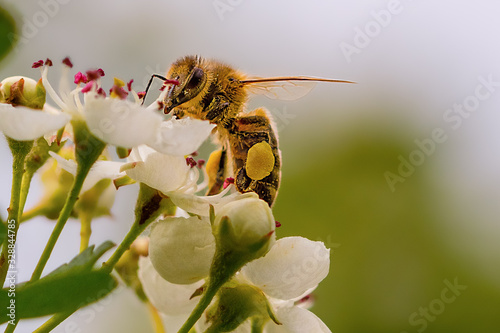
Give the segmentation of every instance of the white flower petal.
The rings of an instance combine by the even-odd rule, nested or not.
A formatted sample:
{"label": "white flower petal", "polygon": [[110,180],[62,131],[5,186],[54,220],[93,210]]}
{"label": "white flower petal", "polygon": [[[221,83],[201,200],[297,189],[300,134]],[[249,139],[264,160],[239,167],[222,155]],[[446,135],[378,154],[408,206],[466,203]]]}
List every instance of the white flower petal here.
{"label": "white flower petal", "polygon": [[161,125],[158,134],[157,140],[149,145],[158,151],[167,154],[182,156],[190,154],[197,150],[202,143],[206,140],[215,126],[207,121],[203,121],[195,119],[185,118],[181,119],[172,119],[168,121],[164,121]]}
{"label": "white flower petal", "polygon": [[[229,331],[232,333],[250,333],[252,332],[251,323],[249,319],[240,324],[235,330]],[[206,320],[206,316],[202,316],[198,321],[196,325],[197,332],[206,332],[209,327],[211,326],[211,322],[207,322]]]}
{"label": "white flower petal", "polygon": [[331,333],[331,331],[316,315],[309,311],[296,306],[279,308],[276,314],[277,318],[283,325],[277,325],[271,321],[266,325],[265,330],[266,333]]}
{"label": "white flower petal", "polygon": [[[85,180],[81,191],[84,192],[91,188],[98,182],[103,179],[115,179],[120,177],[124,175],[124,173],[120,172],[120,168],[123,164],[122,162],[108,161],[96,161],[90,170]],[[114,189],[114,185],[112,188]]]}
{"label": "white flower petal", "polygon": [[44,112],[41,110],[35,110],[25,107],[20,106],[14,107],[10,104],[0,103],[0,131],[4,133],[7,136],[20,141],[34,140],[61,128],[70,121],[70,116],[62,113],[56,114],[52,114]]}
{"label": "white flower petal", "polygon": [[170,315],[174,316],[188,314],[189,315],[196,305],[199,299],[197,298],[189,299],[197,289],[203,285],[204,281],[200,281],[196,283],[188,285],[179,285],[173,284],[163,279],[156,271],[149,258],[140,257],[138,275],[143,287],[145,293],[153,305],[161,312],[166,315]]}
{"label": "white flower petal", "polygon": [[148,155],[153,154],[151,153],[156,153],[156,150],[148,146],[144,145],[140,145],[136,147],[135,147],[131,150],[130,155],[126,159],[130,162],[145,161]]}
{"label": "white flower petal", "polygon": [[167,194],[173,203],[178,207],[182,209],[187,212],[201,216],[205,216],[205,217],[209,216],[209,208],[210,202],[205,197],[197,196],[193,194],[189,194],[176,192],[172,192]]}
{"label": "white flower petal", "polygon": [[229,202],[250,197],[258,198],[257,194],[253,192],[243,193],[236,192],[226,196],[225,195],[231,190],[232,186],[230,186],[217,195],[207,196],[197,196],[193,194],[181,193],[176,192],[168,193],[167,194],[175,205],[190,213],[202,216],[209,216],[209,209],[210,205],[214,206],[215,212],[217,215],[218,210],[224,205]]}
{"label": "white flower petal", "polygon": [[68,160],[57,154],[55,152],[49,151],[49,153],[57,162],[59,167],[72,174],[73,176],[76,175],[77,166],[76,161],[72,160]]}
{"label": "white flower petal", "polygon": [[[124,174],[120,171],[120,167],[124,164],[120,162],[108,161],[97,161],[91,168],[85,180],[81,190],[82,193],[88,190],[94,186],[98,182],[103,179],[116,179]],[[57,160],[59,167],[60,167],[75,176],[77,168],[77,163],[73,160],[67,160],[57,154],[53,152],[48,152],[52,157]]]}
{"label": "white flower petal", "polygon": [[143,183],[164,193],[176,190],[185,184],[188,179],[190,168],[187,164],[185,158],[180,156],[173,156],[155,152],[146,155],[144,162],[135,162],[134,167],[126,170],[126,174],[133,179],[139,182]]}
{"label": "white flower petal", "polygon": [[326,248],[322,242],[316,242],[300,237],[287,237],[279,239],[265,256],[249,263],[242,270],[242,274],[250,281],[268,295],[278,299],[289,300],[302,296],[305,292],[314,287],[328,275],[330,261],[329,254],[330,250]]}
{"label": "white flower petal", "polygon": [[147,110],[140,105],[129,101],[109,98],[103,98],[98,96],[94,93],[87,93],[85,96],[84,115],[89,129],[95,136],[104,141],[111,144],[127,148],[131,148],[143,144],[147,144],[151,142],[155,142],[158,134],[159,128],[162,122],[162,116],[151,110]]}
{"label": "white flower petal", "polygon": [[179,330],[187,320],[189,317],[190,313],[186,313],[177,315],[166,315],[162,313],[161,312],[161,316],[164,329],[164,332],[168,333],[172,332],[173,333],[180,331]]}
{"label": "white flower petal", "polygon": [[152,263],[159,274],[166,280],[172,283],[181,284],[188,284],[193,283],[208,276],[215,251],[215,241],[210,223],[207,219],[201,219],[197,217],[191,217],[189,218],[167,218],[154,224],[150,233],[149,254]]}

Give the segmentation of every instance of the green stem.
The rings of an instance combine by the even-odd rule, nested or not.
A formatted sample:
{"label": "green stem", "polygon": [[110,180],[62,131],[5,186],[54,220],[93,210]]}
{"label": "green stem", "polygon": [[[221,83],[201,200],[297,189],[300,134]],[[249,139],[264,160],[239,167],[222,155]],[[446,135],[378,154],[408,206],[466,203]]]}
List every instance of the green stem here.
{"label": "green stem", "polygon": [[77,167],[77,174],[75,177],[74,182],[66,201],[55,226],[43,252],[33,273],[30,281],[35,281],[39,279],[57,241],[66,223],[70,216],[79,194],[86,176],[92,164]]}
{"label": "green stem", "polygon": [[84,212],[81,212],[80,217],[81,226],[80,235],[80,253],[88,247],[92,230],[91,229],[92,216],[91,215]]}
{"label": "green stem", "polygon": [[16,329],[18,322],[18,320],[17,320],[13,323],[15,324],[10,324],[8,323],[6,328],[4,332],[5,333],[10,333],[14,332],[15,328]]}
{"label": "green stem", "polygon": [[[19,227],[19,222],[21,202],[23,201],[21,198],[21,192],[24,169],[24,161],[32,145],[31,141],[31,145],[27,142],[19,142],[9,139],[9,144],[13,153],[13,174],[11,192],[11,199],[8,211],[8,218],[7,222],[9,226],[13,224],[13,228],[9,227],[6,242],[15,246]],[[3,246],[0,258],[0,287],[4,284],[8,270],[9,265],[8,262],[8,256],[9,246]]]}
{"label": "green stem", "polygon": [[262,333],[264,325],[263,326],[262,320],[258,319],[255,319],[251,320],[251,333]]}
{"label": "green stem", "polygon": [[205,310],[210,304],[215,295],[222,285],[223,284],[217,282],[213,284],[209,282],[208,286],[202,296],[200,300],[192,312],[187,320],[177,333],[189,333],[191,329],[196,323],[202,315]]}
{"label": "green stem", "polygon": [[22,219],[22,213],[23,213],[26,202],[30,187],[33,176],[33,174],[28,171],[23,175],[21,185],[20,203],[20,207],[19,211]]}
{"label": "green stem", "polygon": [[50,332],[61,323],[70,316],[76,311],[76,309],[74,310],[70,310],[66,312],[58,313],[53,316],[37,329],[32,333],[45,333]]}
{"label": "green stem", "polygon": [[25,211],[24,211],[21,217],[21,223],[24,223],[30,220],[35,217],[45,214],[45,207],[41,206],[37,206]]}
{"label": "green stem", "polygon": [[137,224],[139,223],[134,223],[122,242],[119,245],[115,251],[107,261],[102,265],[101,270],[107,273],[111,273],[114,267],[117,263],[121,257],[130,247],[134,241],[145,229],[150,223]]}
{"label": "green stem", "polygon": [[28,170],[23,176],[21,186],[21,196],[20,201],[21,199],[20,208],[20,223],[24,222],[38,215],[40,215],[40,210],[35,210],[35,211],[32,209],[26,213],[25,214],[24,209],[29,191],[32,179],[34,174]]}

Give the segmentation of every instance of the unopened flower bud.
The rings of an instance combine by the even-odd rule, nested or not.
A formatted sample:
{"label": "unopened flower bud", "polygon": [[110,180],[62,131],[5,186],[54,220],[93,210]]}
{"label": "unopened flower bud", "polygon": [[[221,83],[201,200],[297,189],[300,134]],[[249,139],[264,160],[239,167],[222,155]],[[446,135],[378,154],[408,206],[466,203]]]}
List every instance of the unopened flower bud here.
{"label": "unopened flower bud", "polygon": [[0,102],[10,104],[14,106],[23,106],[35,109],[42,109],[44,104],[45,104],[46,92],[40,79],[38,82],[30,78],[19,76],[14,76],[4,79],[0,84]]}
{"label": "unopened flower bud", "polygon": [[[236,250],[241,251],[255,251],[255,258],[262,256],[266,253],[275,241],[275,220],[268,204],[264,201],[256,197],[249,197],[233,201],[220,208],[214,222],[214,227],[218,235],[223,239],[226,244],[232,243]],[[227,235],[222,235],[224,227],[223,223],[229,223],[230,229]]]}
{"label": "unopened flower bud", "polygon": [[201,219],[198,217],[192,217],[188,218],[168,218],[153,225],[150,236],[149,255],[152,263],[159,274],[166,280],[172,283],[179,284],[190,284],[200,280],[208,276],[209,271],[215,251],[215,242],[210,223],[207,219]]}
{"label": "unopened flower bud", "polygon": [[216,244],[216,249],[213,262],[210,269],[209,282],[207,289],[207,293],[216,291],[246,264],[265,255],[269,250],[275,241],[275,220],[267,203],[256,196],[240,196],[240,198],[230,202],[218,209],[215,218],[212,210],[211,215],[212,226]]}

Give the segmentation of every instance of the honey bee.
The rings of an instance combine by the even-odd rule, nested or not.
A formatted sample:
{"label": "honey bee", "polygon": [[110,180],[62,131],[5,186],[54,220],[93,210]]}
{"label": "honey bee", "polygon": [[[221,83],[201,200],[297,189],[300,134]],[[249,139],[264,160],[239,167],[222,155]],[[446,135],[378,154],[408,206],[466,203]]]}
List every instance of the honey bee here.
{"label": "honey bee", "polygon": [[260,93],[272,98],[293,99],[311,89],[311,83],[320,82],[354,83],[349,81],[297,76],[261,78],[252,78],[224,63],[195,56],[186,56],[173,63],[165,76],[153,75],[146,89],[146,93],[153,78],[158,77],[168,84],[168,90],[163,101],[163,110],[166,115],[170,113],[179,118],[188,116],[196,119],[207,120],[217,125],[215,129],[221,148],[211,154],[206,166],[209,179],[207,195],[217,194],[221,191],[226,178],[233,178],[236,189],[241,193],[254,192],[271,207],[276,198],[280,183],[281,173],[281,155],[279,150],[277,133],[270,113],[265,108],[258,108],[250,112],[245,112],[245,107],[250,93]]}

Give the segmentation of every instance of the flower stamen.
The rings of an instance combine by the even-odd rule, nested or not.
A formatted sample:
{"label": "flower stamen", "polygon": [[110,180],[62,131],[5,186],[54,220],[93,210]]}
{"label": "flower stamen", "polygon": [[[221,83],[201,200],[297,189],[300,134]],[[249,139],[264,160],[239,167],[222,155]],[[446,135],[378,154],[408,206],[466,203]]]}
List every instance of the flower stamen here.
{"label": "flower stamen", "polygon": [[69,57],[67,57],[63,59],[62,62],[62,63],[70,68],[74,67],[73,66],[73,65]]}
{"label": "flower stamen", "polygon": [[32,64],[32,68],[38,68],[43,66],[44,62],[43,60],[39,60],[37,61]]}
{"label": "flower stamen", "polygon": [[223,184],[223,189],[225,189],[230,185],[235,183],[235,182],[234,178],[230,177],[226,178]]}
{"label": "flower stamen", "polygon": [[195,158],[190,157],[186,157],[186,164],[192,168],[196,166],[197,164],[197,162],[193,159]]}
{"label": "flower stamen", "polygon": [[81,83],[88,83],[88,78],[83,73],[79,72],[74,76],[74,83],[78,85]]}

